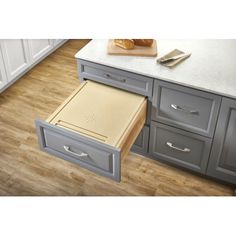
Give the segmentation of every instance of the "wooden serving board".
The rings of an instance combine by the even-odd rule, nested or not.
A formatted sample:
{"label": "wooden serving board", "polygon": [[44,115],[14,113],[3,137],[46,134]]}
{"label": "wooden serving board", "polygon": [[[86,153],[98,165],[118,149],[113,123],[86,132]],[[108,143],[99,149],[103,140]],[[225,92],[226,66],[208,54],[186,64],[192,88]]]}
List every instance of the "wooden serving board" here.
{"label": "wooden serving board", "polygon": [[121,48],[115,45],[112,39],[111,38],[108,42],[107,53],[111,55],[119,55],[136,56],[143,56],[156,57],[157,55],[157,44],[155,39],[151,47],[147,47],[137,46],[135,45],[134,49],[128,50]]}

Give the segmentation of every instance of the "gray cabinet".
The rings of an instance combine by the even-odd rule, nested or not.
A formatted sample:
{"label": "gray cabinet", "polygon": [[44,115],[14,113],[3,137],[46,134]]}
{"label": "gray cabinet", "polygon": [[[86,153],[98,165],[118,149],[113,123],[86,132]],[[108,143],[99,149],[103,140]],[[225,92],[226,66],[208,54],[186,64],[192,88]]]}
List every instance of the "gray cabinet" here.
{"label": "gray cabinet", "polygon": [[221,100],[220,96],[215,95],[197,90],[184,87],[156,80],[155,79],[154,86],[153,104],[152,115],[152,120],[158,121],[164,123],[189,131],[203,135],[209,137],[213,137],[215,127],[216,123]]}
{"label": "gray cabinet", "polygon": [[149,126],[144,126],[142,130],[138,136],[133,146],[132,147],[131,151],[132,151],[143,154],[147,154],[148,150],[149,133]]}
{"label": "gray cabinet", "polygon": [[100,143],[95,140],[89,139],[86,137],[75,132],[58,127],[52,125],[46,122],[40,120],[36,120],[36,124],[39,140],[40,148],[44,151],[61,158],[67,161],[77,164],[94,172],[115,180],[120,181],[120,155],[119,150],[108,145]]}
{"label": "gray cabinet", "polygon": [[236,100],[231,99],[223,98],[217,126],[213,143],[212,150],[209,162],[207,171],[207,175],[218,178],[222,180],[236,184]]}
{"label": "gray cabinet", "polygon": [[205,173],[209,156],[211,144],[211,139],[199,135],[188,132],[152,121],[151,124],[151,129],[150,144],[149,149],[152,154],[154,158],[181,166],[194,171],[201,173]]}

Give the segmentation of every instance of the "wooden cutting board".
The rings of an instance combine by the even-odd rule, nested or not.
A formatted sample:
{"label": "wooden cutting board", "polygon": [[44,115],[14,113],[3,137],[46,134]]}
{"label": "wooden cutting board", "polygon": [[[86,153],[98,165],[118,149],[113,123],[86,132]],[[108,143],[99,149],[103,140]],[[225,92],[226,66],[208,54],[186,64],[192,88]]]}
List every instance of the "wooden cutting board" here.
{"label": "wooden cutting board", "polygon": [[[119,148],[122,139],[131,126],[141,115],[146,117],[146,98],[141,95],[135,94],[109,86],[94,82],[88,80],[81,85],[48,119],[47,121],[54,125],[74,131],[86,136]],[[97,96],[90,96],[94,94]]]}
{"label": "wooden cutting board", "polygon": [[157,55],[157,45],[156,40],[154,40],[152,46],[150,47],[135,46],[134,49],[128,50],[126,50],[115,45],[112,39],[111,38],[108,42],[107,53],[111,55],[119,55],[136,56],[143,56],[156,57]]}

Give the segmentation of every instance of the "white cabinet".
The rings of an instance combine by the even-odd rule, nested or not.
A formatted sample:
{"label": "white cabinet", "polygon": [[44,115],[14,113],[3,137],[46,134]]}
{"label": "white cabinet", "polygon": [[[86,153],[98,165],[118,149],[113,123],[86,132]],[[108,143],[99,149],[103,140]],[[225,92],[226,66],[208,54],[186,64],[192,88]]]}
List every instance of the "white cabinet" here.
{"label": "white cabinet", "polygon": [[11,39],[7,40],[0,40],[0,93],[4,90],[25,73],[42,60],[49,54],[51,53],[63,44],[67,40],[61,39],[31,39],[25,40],[19,39]]}
{"label": "white cabinet", "polygon": [[56,39],[52,40],[54,41],[54,46],[56,46],[63,42],[63,41],[67,41],[64,39]]}
{"label": "white cabinet", "polygon": [[3,60],[1,52],[1,49],[0,51],[0,91],[7,83],[7,79],[4,66]]}
{"label": "white cabinet", "polygon": [[10,39],[8,40],[1,40],[1,44],[2,54],[6,70],[7,77],[9,82],[15,78],[21,73],[29,66],[30,62],[29,58],[29,54],[26,40],[18,39]]}
{"label": "white cabinet", "polygon": [[26,41],[28,41],[29,52],[30,54],[30,59],[32,63],[33,63],[44,56],[45,55],[53,48],[53,40],[49,39],[31,39]]}

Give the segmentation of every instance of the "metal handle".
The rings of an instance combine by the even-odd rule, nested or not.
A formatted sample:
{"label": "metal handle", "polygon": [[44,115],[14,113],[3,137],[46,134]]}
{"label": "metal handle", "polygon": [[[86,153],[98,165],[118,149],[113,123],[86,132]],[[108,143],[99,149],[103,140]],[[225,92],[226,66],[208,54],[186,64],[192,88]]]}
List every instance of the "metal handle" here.
{"label": "metal handle", "polygon": [[107,74],[104,74],[106,78],[107,78],[120,82],[125,83],[126,81],[126,79],[121,79],[111,76],[112,75],[105,73]]}
{"label": "metal handle", "polygon": [[169,142],[166,142],[166,145],[173,149],[183,152],[189,152],[192,150],[188,148],[182,148],[184,149],[174,146],[173,143]]}
{"label": "metal handle", "polygon": [[86,153],[81,152],[80,154],[76,153],[72,151],[71,151],[69,146],[63,146],[65,150],[69,153],[79,157],[88,157],[88,154]]}
{"label": "metal handle", "polygon": [[171,104],[171,108],[173,108],[173,109],[188,113],[193,114],[198,114],[200,113],[196,110],[187,110],[175,104]]}

